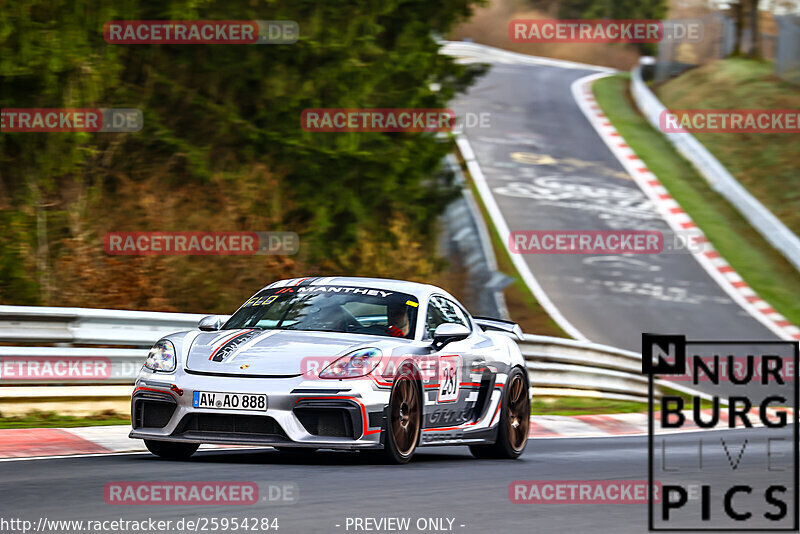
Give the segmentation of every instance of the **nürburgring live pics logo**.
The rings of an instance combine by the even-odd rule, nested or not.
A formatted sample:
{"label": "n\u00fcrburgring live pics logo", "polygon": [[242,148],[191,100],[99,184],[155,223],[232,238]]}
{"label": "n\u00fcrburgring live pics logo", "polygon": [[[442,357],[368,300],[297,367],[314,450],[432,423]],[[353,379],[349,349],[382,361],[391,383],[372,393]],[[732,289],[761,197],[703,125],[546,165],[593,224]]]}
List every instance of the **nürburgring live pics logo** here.
{"label": "n\u00fcrburgring live pics logo", "polygon": [[[684,336],[643,334],[642,371],[649,376],[649,403],[648,462],[649,476],[648,529],[654,531],[798,531],[798,391],[795,375],[798,363],[798,343],[787,341],[750,342],[746,341],[687,341]],[[654,375],[676,382],[676,390],[665,389],[658,414],[654,412]],[[691,400],[677,394],[682,380],[691,380]],[[655,484],[661,487],[661,501],[652,499]],[[674,432],[682,427],[691,428],[693,433]]]}

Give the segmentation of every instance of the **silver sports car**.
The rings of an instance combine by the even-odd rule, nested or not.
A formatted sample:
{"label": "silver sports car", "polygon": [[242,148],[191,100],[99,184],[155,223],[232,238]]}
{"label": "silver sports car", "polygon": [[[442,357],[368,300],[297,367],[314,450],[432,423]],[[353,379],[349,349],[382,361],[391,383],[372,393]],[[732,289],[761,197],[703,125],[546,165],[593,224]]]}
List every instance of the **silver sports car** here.
{"label": "silver sports car", "polygon": [[212,315],[201,320],[198,329],[166,336],[153,346],[138,377],[132,399],[132,438],[144,439],[148,450],[159,456],[173,459],[190,457],[202,443],[272,446],[282,451],[305,452],[316,449],[346,449],[362,451],[393,463],[409,462],[417,447],[439,445],[466,445],[479,458],[517,458],[524,450],[528,437],[530,406],[529,384],[525,363],[513,338],[521,336],[520,328],[511,322],[470,316],[452,295],[431,285],[384,279],[331,277],[282,280],[268,285],[243,304],[228,320]]}

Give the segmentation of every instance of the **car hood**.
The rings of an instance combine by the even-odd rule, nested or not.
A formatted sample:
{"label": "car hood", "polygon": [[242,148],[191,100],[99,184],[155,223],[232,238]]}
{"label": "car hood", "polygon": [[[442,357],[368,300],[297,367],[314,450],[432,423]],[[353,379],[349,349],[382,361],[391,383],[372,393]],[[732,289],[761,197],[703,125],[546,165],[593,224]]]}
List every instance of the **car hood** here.
{"label": "car hood", "polygon": [[276,330],[236,329],[197,335],[190,348],[186,366],[187,370],[200,372],[234,374],[242,376],[296,376],[314,369],[319,370],[338,357],[358,348],[386,344],[380,337],[341,333]]}

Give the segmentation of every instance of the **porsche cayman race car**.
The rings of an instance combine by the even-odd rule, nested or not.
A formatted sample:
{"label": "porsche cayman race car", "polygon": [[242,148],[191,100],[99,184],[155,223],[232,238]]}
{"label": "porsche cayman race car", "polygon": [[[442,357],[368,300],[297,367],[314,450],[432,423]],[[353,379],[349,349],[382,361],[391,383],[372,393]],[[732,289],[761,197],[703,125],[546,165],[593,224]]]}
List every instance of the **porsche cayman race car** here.
{"label": "porsche cayman race car", "polygon": [[294,453],[319,449],[356,449],[396,464],[409,461],[418,447],[441,445],[466,445],[479,458],[517,458],[524,450],[528,437],[530,406],[529,383],[524,360],[513,338],[522,336],[518,325],[505,321],[470,316],[452,295],[432,285],[384,279],[331,277],[283,280],[268,285],[248,300],[228,319],[212,315],[201,320],[198,329],[166,336],[153,346],[136,381],[132,399],[132,438],[143,439],[148,449],[158,456],[175,459],[190,457],[202,443],[268,446]]}

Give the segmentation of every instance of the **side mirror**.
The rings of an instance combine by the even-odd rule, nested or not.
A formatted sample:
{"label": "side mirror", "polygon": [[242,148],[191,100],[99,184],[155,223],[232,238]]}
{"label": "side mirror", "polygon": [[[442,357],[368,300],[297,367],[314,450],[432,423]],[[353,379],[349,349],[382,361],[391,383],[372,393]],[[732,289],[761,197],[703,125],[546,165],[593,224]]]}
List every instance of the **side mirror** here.
{"label": "side mirror", "polygon": [[452,342],[462,340],[466,338],[470,335],[470,329],[463,325],[455,323],[442,323],[435,330],[433,338],[433,345],[437,350]]}
{"label": "side mirror", "polygon": [[200,320],[198,327],[201,331],[209,331],[211,332],[220,330],[223,324],[222,318],[217,315],[211,315],[207,316]]}

